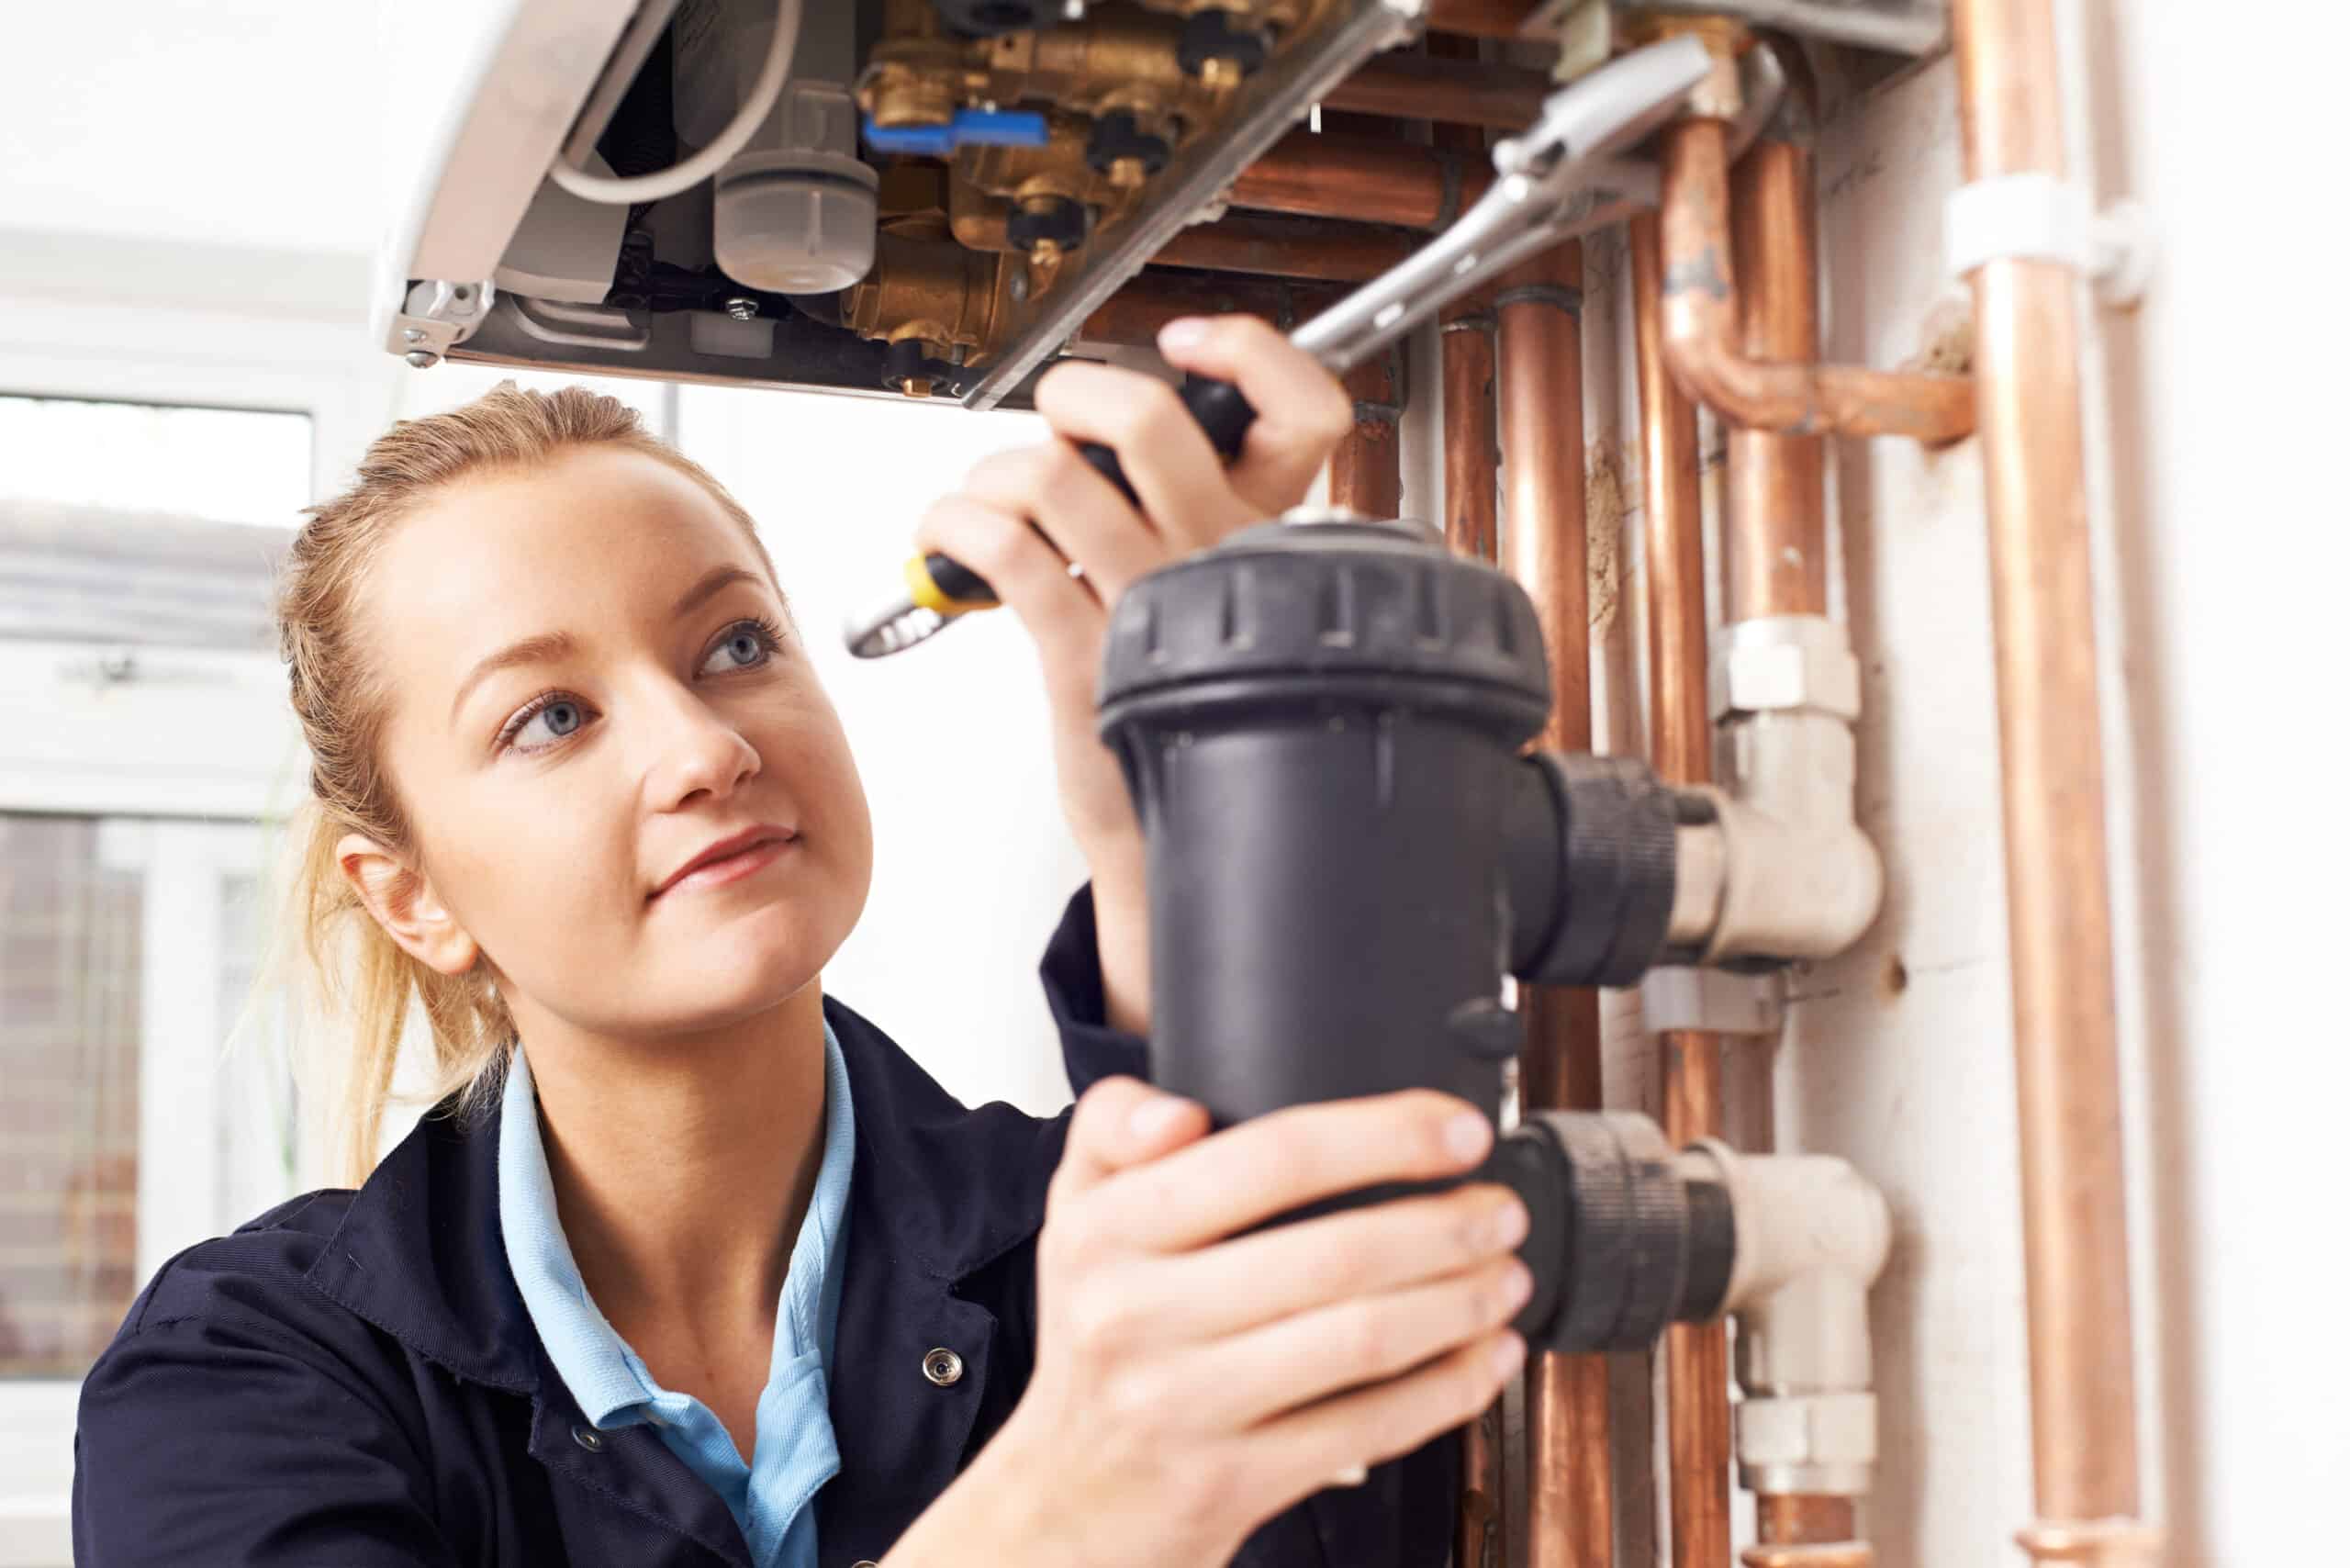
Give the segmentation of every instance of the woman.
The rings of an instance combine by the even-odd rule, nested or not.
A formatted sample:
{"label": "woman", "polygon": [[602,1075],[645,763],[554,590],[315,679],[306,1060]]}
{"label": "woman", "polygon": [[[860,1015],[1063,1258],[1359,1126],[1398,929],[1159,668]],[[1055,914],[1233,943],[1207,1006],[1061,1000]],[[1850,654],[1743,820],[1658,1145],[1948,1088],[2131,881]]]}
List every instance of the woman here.
{"label": "woman", "polygon": [[[979,568],[1033,633],[1054,706],[1063,806],[1092,870],[1044,966],[1081,1102],[1056,1120],[957,1105],[873,1025],[821,991],[821,971],[858,917],[870,877],[870,828],[857,777],[750,521],[718,484],[604,398],[500,390],[461,410],[394,427],[295,541],[281,601],[282,633],[318,794],[302,917],[318,942],[348,924],[359,939],[354,1150],[371,1151],[409,1001],[430,1019],[444,1100],[358,1187],[302,1197],[165,1265],[84,1383],[77,1443],[75,1538],[80,1563],[651,1564],[1439,1564],[1454,1480],[1448,1431],[1490,1404],[1524,1353],[1505,1325],[1525,1293],[1518,1201],[1486,1183],[1236,1237],[1303,1203],[1378,1182],[1456,1176],[1478,1164],[1492,1137],[1482,1113],[1431,1092],[1296,1110],[1210,1136],[1203,1110],[1103,1069],[1139,1066],[1148,1010],[1140,840],[1120,777],[1093,734],[1090,691],[1107,605],[1134,577],[1297,500],[1350,413],[1331,379],[1259,323],[1224,319],[1170,326],[1161,346],[1178,366],[1234,380],[1264,415],[1227,471],[1161,384],[1106,366],[1062,366],[1037,391],[1057,441],[986,462],[925,520],[922,540]],[[1074,456],[1088,438],[1115,446],[1143,503],[1137,511]],[[1366,1463],[1370,1484],[1326,1490]]]}

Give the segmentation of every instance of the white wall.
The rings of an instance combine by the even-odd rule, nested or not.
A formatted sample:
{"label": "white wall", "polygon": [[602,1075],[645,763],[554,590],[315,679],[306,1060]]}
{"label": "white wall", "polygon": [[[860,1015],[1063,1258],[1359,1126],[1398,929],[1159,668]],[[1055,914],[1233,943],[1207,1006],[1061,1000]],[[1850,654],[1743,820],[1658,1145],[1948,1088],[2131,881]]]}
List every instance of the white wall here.
{"label": "white wall", "polygon": [[379,39],[380,0],[73,0],[73,4],[13,5],[7,10],[8,110],[0,119],[0,225],[25,230],[306,250],[364,251],[382,219],[385,106],[432,62],[430,16],[417,16],[402,39]]}
{"label": "white wall", "polygon": [[883,1025],[949,1088],[971,1102],[1002,1097],[1043,1114],[1068,1103],[1069,1091],[1034,968],[1063,904],[1086,874],[1058,813],[1045,702],[1027,636],[1007,611],[973,617],[918,648],[882,661],[856,661],[842,649],[839,627],[891,588],[919,515],[982,455],[1045,434],[1037,417],[818,396],[687,386],[679,411],[682,444],[729,485],[756,518],[848,733],[875,817],[876,870],[866,918],[825,975],[826,988]]}

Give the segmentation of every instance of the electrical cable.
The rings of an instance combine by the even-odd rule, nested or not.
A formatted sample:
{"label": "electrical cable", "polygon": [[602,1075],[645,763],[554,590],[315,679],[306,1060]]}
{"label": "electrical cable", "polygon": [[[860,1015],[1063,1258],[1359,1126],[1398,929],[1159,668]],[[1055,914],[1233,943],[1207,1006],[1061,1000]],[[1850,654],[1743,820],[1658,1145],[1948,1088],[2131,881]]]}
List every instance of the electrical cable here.
{"label": "electrical cable", "polygon": [[775,28],[760,74],[733,120],[700,151],[666,170],[628,177],[601,176],[559,159],[550,168],[550,175],[561,188],[587,200],[612,206],[655,201],[679,194],[715,174],[747,144],[775,106],[789,75],[801,10],[801,0],[778,0]]}

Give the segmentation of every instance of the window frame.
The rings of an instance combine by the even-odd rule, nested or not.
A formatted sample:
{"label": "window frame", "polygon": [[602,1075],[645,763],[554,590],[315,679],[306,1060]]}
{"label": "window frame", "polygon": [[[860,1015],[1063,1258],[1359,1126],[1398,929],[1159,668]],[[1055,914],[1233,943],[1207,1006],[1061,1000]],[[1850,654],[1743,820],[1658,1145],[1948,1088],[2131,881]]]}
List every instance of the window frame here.
{"label": "window frame", "polygon": [[[134,651],[140,679],[106,680],[98,666],[126,652],[98,644],[0,642],[0,812],[153,818],[170,852],[165,899],[149,898],[148,921],[162,907],[218,909],[218,877],[249,868],[224,846],[261,847],[300,800],[308,762],[286,698],[283,666],[271,655],[148,646]],[[309,491],[326,494],[397,406],[397,365],[369,361],[347,325],[263,321],[199,311],[49,299],[36,310],[12,310],[0,349],[0,390],[21,396],[307,415],[310,420]],[[79,1379],[0,1381],[0,1568],[70,1562],[73,1442]],[[188,1225],[188,1200],[173,1193],[169,1214],[150,1216],[151,1176],[171,1170],[209,1204],[220,1183],[216,1118],[140,1116],[138,1267],[143,1282],[160,1260],[151,1255]],[[172,1013],[142,1006],[140,1094],[218,1093],[222,1053],[211,1032],[212,1007],[174,1031]],[[296,1185],[317,1185],[326,1152],[305,1142]],[[251,342],[234,359],[210,351],[242,335]],[[173,737],[206,736],[202,750],[173,752]],[[218,933],[215,929],[207,983],[218,989]],[[151,1002],[160,977],[151,965],[141,985]],[[196,962],[192,949],[165,966],[176,973]]]}

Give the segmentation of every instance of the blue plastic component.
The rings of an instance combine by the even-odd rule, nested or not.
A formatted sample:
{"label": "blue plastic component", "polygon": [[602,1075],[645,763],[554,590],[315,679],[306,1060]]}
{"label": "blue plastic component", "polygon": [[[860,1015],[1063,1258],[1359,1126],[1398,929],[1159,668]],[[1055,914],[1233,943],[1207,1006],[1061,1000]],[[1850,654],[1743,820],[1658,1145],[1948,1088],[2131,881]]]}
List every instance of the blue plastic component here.
{"label": "blue plastic component", "polygon": [[963,145],[1042,146],[1048,140],[1045,116],[1038,111],[958,109],[947,124],[886,128],[876,125],[870,116],[866,117],[862,133],[868,148],[876,152],[947,157]]}

